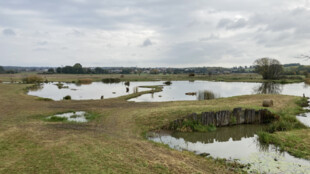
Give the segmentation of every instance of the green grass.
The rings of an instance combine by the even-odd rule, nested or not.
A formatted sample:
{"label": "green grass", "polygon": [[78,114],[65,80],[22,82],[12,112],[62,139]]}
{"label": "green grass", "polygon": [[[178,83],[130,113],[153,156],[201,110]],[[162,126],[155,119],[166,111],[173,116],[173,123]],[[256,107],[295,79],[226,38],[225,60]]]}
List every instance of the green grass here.
{"label": "green grass", "polygon": [[46,119],[46,120],[54,122],[61,122],[69,120],[65,117],[63,117],[51,116],[51,117]]}
{"label": "green grass", "polygon": [[310,138],[304,138],[305,136],[301,134],[296,134],[296,132],[305,132],[310,133],[306,126],[297,120],[296,115],[304,111],[302,109],[307,103],[307,98],[300,98],[295,101],[296,105],[294,108],[287,108],[282,110],[278,112],[279,116],[279,120],[270,124],[266,130],[266,131],[258,133],[259,139],[260,142],[268,144],[273,144],[277,146],[282,150],[286,150],[293,155],[298,157],[310,159]]}
{"label": "green grass", "polygon": [[85,118],[90,121],[94,120],[100,117],[101,115],[97,113],[92,113],[94,112],[90,113],[86,113],[85,115]]}

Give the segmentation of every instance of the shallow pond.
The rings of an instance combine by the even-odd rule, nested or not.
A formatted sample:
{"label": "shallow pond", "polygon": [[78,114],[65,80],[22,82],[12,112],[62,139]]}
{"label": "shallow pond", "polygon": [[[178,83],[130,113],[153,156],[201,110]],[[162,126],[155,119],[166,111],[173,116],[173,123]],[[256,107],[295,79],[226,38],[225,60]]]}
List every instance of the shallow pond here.
{"label": "shallow pond", "polygon": [[161,132],[157,133],[153,132],[149,132],[148,139],[150,140],[168,145],[172,148],[179,150],[186,150],[191,151],[197,154],[208,153],[213,157],[217,158],[234,159],[238,159],[240,163],[247,164],[251,164],[250,171],[261,173],[309,173],[310,169],[310,161],[293,157],[285,152],[280,152],[272,145],[261,145],[257,139],[256,132],[263,130],[265,126],[255,125],[240,125],[238,126],[217,128],[217,130],[213,132],[203,133],[191,133],[169,132]]}
{"label": "shallow pond", "polygon": [[50,119],[53,117],[66,118],[67,121],[78,122],[86,122],[88,121],[85,117],[86,112],[82,111],[79,111],[75,112],[70,112],[61,114],[57,114],[49,117],[47,118]]}
{"label": "shallow pond", "polygon": [[[259,94],[282,94],[300,96],[304,94],[307,96],[310,96],[310,86],[303,84],[305,83],[285,84],[263,83],[230,82],[225,82],[203,81],[197,81],[193,82],[185,81],[172,81],[172,84],[169,86],[165,86],[162,92],[157,93],[153,94],[145,94],[136,98],[131,99],[128,101],[145,102],[156,102],[169,101],[192,100],[209,99],[223,97],[229,97],[242,95]],[[184,93],[193,93],[196,95],[187,95]]]}
{"label": "shallow pond", "polygon": [[[229,97],[242,95],[259,94],[283,94],[301,96],[304,94],[310,97],[310,86],[303,84],[305,83],[285,84],[263,83],[230,82],[199,81],[190,82],[188,81],[172,81],[172,85],[165,85],[162,92],[151,94],[145,94],[136,98],[131,99],[128,101],[143,102],[156,102],[169,101],[192,100],[200,100],[217,98],[222,97]],[[71,83],[64,83],[62,88],[59,88],[56,83],[43,84],[39,89],[31,89],[28,94],[40,97],[49,98],[56,100],[62,100],[65,95],[70,95],[73,100],[77,100],[100,99],[102,95],[105,98],[113,98],[138,92],[150,90],[149,88],[139,88],[139,86],[144,86],[163,85],[164,81],[155,81],[151,82],[130,82],[130,86],[126,86],[124,82],[118,83],[113,83],[109,84],[100,82],[96,82],[86,85],[79,85]],[[187,96],[186,93],[190,93]]]}
{"label": "shallow pond", "polygon": [[130,86],[126,86],[124,82],[118,83],[112,83],[92,82],[94,83],[80,85],[73,83],[61,83],[63,86],[59,87],[58,83],[47,83],[43,84],[37,88],[30,89],[28,93],[30,95],[46,98],[49,98],[55,100],[62,100],[65,95],[70,95],[73,100],[88,100],[93,99],[97,100],[101,99],[101,95],[105,99],[109,98],[113,98],[130,94],[143,91],[152,90],[149,88],[138,88],[138,86],[162,85],[162,82],[130,82]]}

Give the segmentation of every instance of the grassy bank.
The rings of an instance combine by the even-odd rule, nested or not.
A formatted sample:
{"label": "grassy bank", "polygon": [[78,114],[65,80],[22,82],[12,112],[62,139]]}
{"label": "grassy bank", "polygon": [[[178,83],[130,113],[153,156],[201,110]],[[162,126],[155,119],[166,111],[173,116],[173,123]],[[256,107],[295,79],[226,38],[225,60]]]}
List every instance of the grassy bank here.
{"label": "grassy bank", "polygon": [[296,119],[296,115],[305,111],[302,108],[308,100],[305,98],[301,98],[296,101],[296,107],[290,108],[286,108],[282,111],[278,112],[280,116],[280,120],[269,125],[268,129],[264,132],[259,132],[259,140],[264,143],[270,144],[274,144],[280,148],[280,150],[284,150],[297,157],[303,158],[310,159],[310,129],[301,123]]}
{"label": "grassy bank", "polygon": [[[166,146],[148,141],[143,135],[147,131],[161,127],[176,119],[193,112],[216,111],[226,109],[230,110],[236,107],[253,108],[261,108],[262,100],[267,98],[274,100],[274,106],[270,109],[275,112],[279,112],[285,108],[296,108],[299,97],[278,95],[252,95],[218,99],[206,101],[190,101],[155,103],[141,103],[127,102],[125,97],[113,99],[81,101],[50,101],[40,100],[36,97],[25,95],[23,89],[30,85],[18,84],[0,84],[0,173],[233,173],[225,163],[219,163],[214,160],[197,156],[189,152],[181,152],[171,149]],[[67,122],[47,122],[42,118],[58,113],[63,113],[69,111],[84,111],[97,114],[95,118],[89,122],[80,124]],[[309,135],[302,140],[310,141]]]}
{"label": "grassy bank", "polygon": [[[263,79],[261,75],[252,73],[244,73],[242,74],[232,74],[210,75],[199,75],[197,74],[193,77],[191,77],[187,74],[166,74],[168,75],[160,74],[140,74],[142,75],[134,74],[128,74],[123,75],[119,74],[77,74],[40,74],[44,81],[61,82],[77,82],[82,79],[87,79],[93,81],[102,81],[102,79],[114,78],[118,78],[122,81],[160,81],[158,80],[166,81],[179,80],[177,81],[184,80],[205,80],[214,81],[237,82],[271,82]],[[17,74],[0,74],[0,81],[7,82],[21,82],[23,78],[24,78],[30,75],[35,75],[32,73],[21,73]],[[301,76],[288,76],[283,79],[277,80],[271,80],[272,81],[278,83],[290,83],[303,82],[304,78]]]}

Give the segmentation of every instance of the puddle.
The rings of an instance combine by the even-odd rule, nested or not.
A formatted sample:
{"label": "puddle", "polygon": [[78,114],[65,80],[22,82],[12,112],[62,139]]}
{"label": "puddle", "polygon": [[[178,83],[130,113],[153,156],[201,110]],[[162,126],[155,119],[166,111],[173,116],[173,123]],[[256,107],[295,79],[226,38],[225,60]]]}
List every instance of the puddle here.
{"label": "puddle", "polygon": [[286,152],[279,152],[275,146],[271,145],[264,145],[259,142],[256,132],[263,130],[265,126],[257,125],[240,125],[238,126],[217,128],[217,130],[213,132],[203,133],[191,133],[169,132],[150,133],[148,139],[157,142],[169,145],[170,147],[181,151],[186,150],[191,151],[197,154],[208,153],[214,158],[237,159],[240,163],[247,164],[252,164],[248,172],[269,173],[309,173],[310,169],[310,161],[294,157]]}
{"label": "puddle", "polygon": [[78,122],[86,122],[88,121],[85,117],[86,112],[82,111],[77,111],[79,112],[72,112],[60,114],[58,114],[48,117],[48,119],[51,119],[53,117],[65,118],[69,121]]}

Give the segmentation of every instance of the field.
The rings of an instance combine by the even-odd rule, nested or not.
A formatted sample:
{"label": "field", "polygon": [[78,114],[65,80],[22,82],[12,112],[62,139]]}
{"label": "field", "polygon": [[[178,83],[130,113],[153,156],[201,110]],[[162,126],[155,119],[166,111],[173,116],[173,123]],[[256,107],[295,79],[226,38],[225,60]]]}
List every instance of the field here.
{"label": "field", "polygon": [[[240,74],[231,74],[209,75],[199,75],[197,74],[193,77],[191,77],[187,74],[153,74],[126,74],[122,75],[118,74],[39,74],[43,79],[52,82],[76,82],[80,79],[90,79],[94,81],[100,81],[105,78],[120,78],[121,81],[156,81],[161,80],[165,81],[174,80],[209,80],[220,81],[233,82],[231,81],[238,82],[270,82],[263,79],[261,75],[254,73],[244,73]],[[21,79],[28,76],[35,75],[35,73],[19,73],[17,74],[0,74],[0,81],[7,82],[21,82]],[[286,78],[278,80],[274,80],[274,82],[284,83],[288,83],[303,82],[305,77],[301,76],[295,75],[293,76],[287,76]]]}
{"label": "field", "polygon": [[[166,146],[148,141],[144,135],[149,130],[157,129],[175,119],[193,112],[214,111],[239,107],[260,109],[262,100],[267,98],[275,101],[271,111],[278,113],[285,111],[298,112],[301,108],[295,103],[301,98],[292,96],[276,95],[252,95],[218,99],[205,101],[150,103],[141,103],[127,102],[126,99],[130,96],[113,99],[81,101],[46,101],[25,94],[25,88],[31,85],[21,84],[0,84],[0,173],[234,173],[230,166],[222,162],[207,158],[203,158],[190,152],[181,152],[171,149]],[[97,118],[87,123],[49,122],[44,120],[47,116],[68,111],[85,111],[95,114]],[[300,137],[300,142],[304,143],[299,150],[309,155],[310,147],[310,138],[308,128],[286,132],[280,132],[271,135],[284,140],[291,140],[290,136]],[[91,78],[100,80],[103,76],[50,75],[48,81],[70,81],[81,78]],[[1,76],[1,79],[17,78],[18,74],[11,77]],[[125,76],[126,80],[137,78],[135,76]],[[291,151],[292,147],[284,145],[285,149]],[[178,80],[184,80],[185,76],[181,76]],[[154,78],[159,76],[149,77],[145,76],[146,79]]]}

